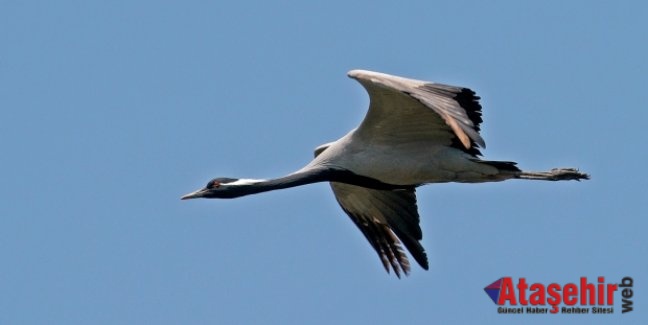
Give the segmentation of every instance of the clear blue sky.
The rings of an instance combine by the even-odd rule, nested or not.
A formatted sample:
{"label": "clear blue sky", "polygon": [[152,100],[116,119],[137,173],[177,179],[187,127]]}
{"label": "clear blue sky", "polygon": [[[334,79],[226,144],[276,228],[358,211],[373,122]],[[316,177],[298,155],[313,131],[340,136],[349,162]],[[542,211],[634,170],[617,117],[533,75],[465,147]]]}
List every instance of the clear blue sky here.
{"label": "clear blue sky", "polygon": [[[646,144],[648,65],[648,4],[638,1],[550,1],[522,3],[518,1],[419,1],[413,2],[331,1],[309,4],[299,1],[1,1],[0,6],[0,293],[0,324],[319,324],[578,323],[648,323],[648,270]],[[386,274],[368,243],[337,205],[326,183],[231,200],[179,201],[179,197],[217,176],[260,178],[280,176],[306,165],[317,145],[337,139],[361,121],[369,101],[362,87],[345,74],[355,67],[470,87],[483,97],[485,158],[517,161],[522,168],[534,170],[573,166],[592,174],[592,181],[555,183],[514,181],[482,185],[446,184],[425,186],[417,191],[424,241],[432,265],[427,272],[415,265],[410,276],[401,280]],[[482,288],[503,276],[526,277],[530,282],[563,283],[602,276],[613,283],[628,275],[635,278],[635,312],[605,316],[501,316]]]}

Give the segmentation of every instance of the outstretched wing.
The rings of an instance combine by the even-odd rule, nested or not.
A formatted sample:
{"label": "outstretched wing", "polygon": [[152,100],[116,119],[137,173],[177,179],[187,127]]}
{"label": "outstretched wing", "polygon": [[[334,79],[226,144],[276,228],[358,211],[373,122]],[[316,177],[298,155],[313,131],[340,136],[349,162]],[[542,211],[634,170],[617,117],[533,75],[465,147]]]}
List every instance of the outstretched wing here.
{"label": "outstretched wing", "polygon": [[365,236],[380,258],[385,269],[389,272],[391,267],[399,278],[401,273],[409,274],[410,268],[410,263],[401,245],[401,241],[421,267],[428,270],[428,263],[426,254],[419,241],[423,238],[419,223],[419,217],[416,202],[415,190],[376,190],[353,185],[331,182],[332,189],[339,204]]}
{"label": "outstretched wing", "polygon": [[[330,182],[331,187],[338,202],[342,208],[361,231],[375,250],[380,258],[383,265],[388,272],[393,268],[395,274],[400,277],[401,272],[408,274],[410,270],[410,263],[401,245],[401,241],[420,266],[427,270],[428,262],[425,250],[419,242],[422,238],[422,232],[419,225],[419,216],[417,208],[415,190],[411,189],[387,190],[378,190],[336,182]],[[325,144],[315,149],[315,157],[327,149],[330,144]]]}
{"label": "outstretched wing", "polygon": [[473,155],[480,155],[478,147],[485,147],[485,143],[479,132],[482,120],[479,99],[471,89],[399,77],[381,73],[359,70],[353,70],[348,73],[349,77],[357,80],[365,87],[370,97],[370,105],[368,113],[355,133],[366,141],[391,145],[406,143],[439,144],[457,147]]}

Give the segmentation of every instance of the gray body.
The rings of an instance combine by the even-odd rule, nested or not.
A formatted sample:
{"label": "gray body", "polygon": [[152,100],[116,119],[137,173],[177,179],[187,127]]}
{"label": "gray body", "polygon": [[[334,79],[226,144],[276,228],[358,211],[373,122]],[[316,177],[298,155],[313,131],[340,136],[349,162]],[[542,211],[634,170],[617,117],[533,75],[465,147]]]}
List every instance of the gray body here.
{"label": "gray body", "polygon": [[[495,167],[480,162],[477,157],[451,145],[452,141],[457,135],[438,112],[447,112],[456,125],[463,125],[468,131],[474,131],[475,125],[466,114],[451,116],[451,112],[461,112],[462,107],[455,101],[440,94],[419,90],[419,96],[426,96],[427,101],[435,104],[434,108],[427,107],[422,101],[404,93],[416,91],[418,87],[442,87],[456,92],[463,88],[441,85],[437,85],[422,81],[402,78],[368,71],[354,70],[348,75],[359,81],[369,92],[371,101],[368,113],[361,125],[337,141],[318,147],[322,153],[303,169],[333,166],[342,167],[357,174],[367,176],[391,184],[405,185],[450,182],[485,182],[516,177],[514,173],[500,171]],[[476,145],[484,146],[484,142],[477,132],[469,133],[458,127],[458,131],[467,138],[465,147]]]}

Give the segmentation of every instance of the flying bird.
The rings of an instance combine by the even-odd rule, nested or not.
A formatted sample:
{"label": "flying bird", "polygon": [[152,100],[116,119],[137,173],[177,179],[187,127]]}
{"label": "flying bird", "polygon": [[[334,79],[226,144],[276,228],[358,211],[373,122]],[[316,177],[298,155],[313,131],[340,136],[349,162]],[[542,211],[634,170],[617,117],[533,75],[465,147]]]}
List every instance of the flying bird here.
{"label": "flying bird", "polygon": [[205,187],[183,196],[182,200],[198,198],[232,198],[319,182],[329,182],[338,203],[364,235],[376,252],[388,274],[392,270],[399,277],[410,272],[410,264],[403,245],[422,268],[428,270],[428,260],[421,242],[422,237],[416,200],[415,189],[423,184],[452,182],[471,183],[496,182],[511,179],[542,180],[552,181],[589,179],[589,175],[572,168],[557,168],[541,172],[521,171],[514,162],[482,160],[479,148],[485,148],[485,142],[479,133],[482,120],[480,98],[471,89],[400,77],[382,73],[353,69],[347,76],[358,81],[368,92],[370,99],[368,112],[360,125],[338,140],[318,147],[314,151],[315,158],[304,167],[286,176],[273,179],[242,179],[221,177],[210,180]]}

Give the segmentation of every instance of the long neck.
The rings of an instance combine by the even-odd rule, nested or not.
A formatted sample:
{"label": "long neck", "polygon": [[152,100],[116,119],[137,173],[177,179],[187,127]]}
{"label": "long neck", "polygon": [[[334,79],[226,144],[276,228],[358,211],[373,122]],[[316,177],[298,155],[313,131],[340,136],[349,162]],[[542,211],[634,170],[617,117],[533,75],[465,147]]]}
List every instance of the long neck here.
{"label": "long neck", "polygon": [[410,188],[414,186],[391,185],[369,177],[358,175],[348,170],[342,169],[321,168],[303,171],[299,171],[284,177],[268,180],[249,181],[249,183],[238,185],[238,188],[234,189],[232,195],[235,197],[294,187],[319,182],[337,182],[382,190],[388,190]]}
{"label": "long neck", "polygon": [[313,183],[327,181],[328,178],[326,170],[310,170],[306,171],[299,171],[283,177],[273,179],[265,180],[241,179],[227,185],[230,187],[226,193],[221,193],[222,197],[232,198],[259,193],[276,190],[294,187]]}
{"label": "long neck", "polygon": [[264,180],[253,185],[255,193],[288,188],[309,184],[327,181],[329,180],[328,171],[319,169],[319,170],[299,171],[277,179]]}

